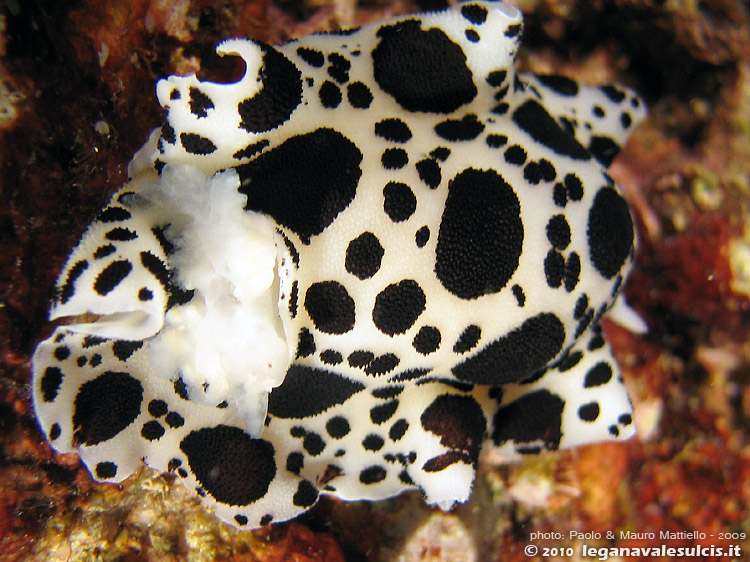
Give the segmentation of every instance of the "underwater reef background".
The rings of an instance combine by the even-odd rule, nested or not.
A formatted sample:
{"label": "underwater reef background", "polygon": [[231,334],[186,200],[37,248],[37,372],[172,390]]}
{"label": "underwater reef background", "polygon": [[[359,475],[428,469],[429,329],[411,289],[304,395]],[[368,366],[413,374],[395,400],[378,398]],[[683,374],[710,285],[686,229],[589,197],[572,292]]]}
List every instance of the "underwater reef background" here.
{"label": "underwater reef background", "polygon": [[[295,521],[244,533],[218,522],[168,476],[146,470],[118,485],[95,484],[76,455],[55,455],[37,427],[30,401],[29,359],[36,343],[53,331],[46,318],[55,278],[86,225],[125,180],[127,162],[160,120],[153,84],[164,75],[198,72],[200,79],[231,81],[243,72],[234,59],[218,59],[214,44],[227,37],[249,36],[275,45],[311,32],[362,25],[407,12],[445,7],[442,1],[217,0],[4,0],[0,5],[0,560],[14,562],[37,560],[315,562],[570,560],[555,548],[639,547],[740,546],[744,557],[750,557],[750,12],[745,0],[678,0],[514,1],[526,14],[520,70],[561,74],[592,84],[622,83],[636,89],[649,105],[649,114],[614,163],[610,173],[623,187],[634,213],[640,242],[635,268],[625,291],[629,303],[649,325],[649,333],[637,336],[610,322],[605,326],[633,400],[639,435],[628,443],[595,445],[534,457],[510,466],[486,450],[471,500],[448,514],[428,507],[415,492],[379,503],[347,503],[324,497],[312,511]],[[675,532],[681,539],[659,540],[661,531]],[[539,547],[536,556],[523,551],[530,543]]]}

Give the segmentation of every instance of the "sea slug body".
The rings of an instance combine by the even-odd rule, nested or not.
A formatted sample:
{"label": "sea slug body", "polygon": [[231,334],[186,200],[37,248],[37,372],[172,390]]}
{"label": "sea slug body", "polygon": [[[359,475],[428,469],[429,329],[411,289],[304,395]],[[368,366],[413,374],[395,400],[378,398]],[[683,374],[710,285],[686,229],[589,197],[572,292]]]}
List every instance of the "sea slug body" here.
{"label": "sea slug body", "polygon": [[74,317],[38,346],[33,361],[34,404],[42,428],[57,451],[77,451],[97,481],[120,482],[143,464],[175,474],[224,520],[245,529],[287,520],[312,507],[321,492],[347,500],[388,498],[409,489],[420,490],[428,503],[447,508],[470,497],[480,448],[493,446],[509,458],[597,441],[626,439],[634,433],[631,406],[618,368],[600,328],[600,318],[614,306],[633,261],[635,235],[629,208],[605,170],[646,111],[638,97],[624,87],[587,87],[564,77],[517,74],[513,68],[522,30],[521,12],[501,3],[471,1],[443,11],[406,16],[345,32],[311,35],[276,48],[244,38],[224,41],[217,52],[243,57],[247,70],[239,83],[221,84],[174,76],[159,81],[156,92],[167,118],[130,164],[130,179],[89,227],[59,277],[51,318]]}

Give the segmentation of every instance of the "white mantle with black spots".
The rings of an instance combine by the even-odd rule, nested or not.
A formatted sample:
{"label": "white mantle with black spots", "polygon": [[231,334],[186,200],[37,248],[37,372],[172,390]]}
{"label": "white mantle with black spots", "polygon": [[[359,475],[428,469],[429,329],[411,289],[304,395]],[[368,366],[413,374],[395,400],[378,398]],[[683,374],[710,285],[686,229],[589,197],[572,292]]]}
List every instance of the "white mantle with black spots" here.
{"label": "white mantle with black spots", "polygon": [[97,480],[119,482],[142,464],[175,474],[224,520],[246,528],[287,520],[312,507],[321,492],[347,499],[380,499],[418,488],[428,502],[446,509],[469,498],[481,447],[494,447],[509,458],[597,441],[625,439],[633,435],[632,409],[617,366],[598,324],[615,302],[631,267],[635,240],[629,207],[605,171],[646,109],[625,87],[588,87],[558,76],[517,75],[513,66],[522,30],[521,12],[500,3],[469,2],[445,11],[412,15],[346,32],[312,35],[277,48],[241,38],[221,43],[218,53],[243,57],[247,73],[235,84],[200,83],[195,76],[166,78],[156,85],[166,121],[131,162],[130,180],[92,223],[61,273],[51,316],[76,318],[39,345],[34,357],[34,403],[41,426],[57,451],[77,451]]}

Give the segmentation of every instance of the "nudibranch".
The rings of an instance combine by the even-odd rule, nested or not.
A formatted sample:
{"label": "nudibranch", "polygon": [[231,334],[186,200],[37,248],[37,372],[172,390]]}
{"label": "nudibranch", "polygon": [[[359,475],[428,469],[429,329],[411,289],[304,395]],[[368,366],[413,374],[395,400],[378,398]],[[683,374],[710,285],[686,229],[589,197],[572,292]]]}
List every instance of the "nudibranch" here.
{"label": "nudibranch", "polygon": [[516,8],[496,2],[471,1],[443,11],[410,15],[348,31],[311,35],[279,47],[236,38],[219,44],[218,54],[241,56],[247,68],[239,82],[224,84],[171,75],[156,86],[166,121],[130,162],[129,181],[90,225],[60,275],[50,318],[68,320],[38,346],[33,359],[33,397],[39,423],[56,451],[77,451],[97,481],[120,482],[143,464],[174,474],[223,520],[246,529],[287,520],[309,509],[323,492],[347,500],[378,500],[413,489],[444,510],[469,498],[481,447],[494,447],[508,459],[603,440],[625,440],[634,433],[631,405],[619,370],[600,328],[600,319],[613,308],[633,262],[635,234],[628,205],[605,170],[646,110],[637,96],[626,88],[584,86],[564,77],[517,74],[513,66],[522,31],[522,15]]}

